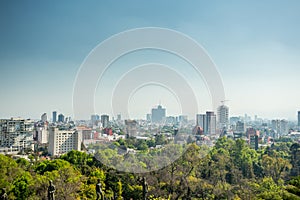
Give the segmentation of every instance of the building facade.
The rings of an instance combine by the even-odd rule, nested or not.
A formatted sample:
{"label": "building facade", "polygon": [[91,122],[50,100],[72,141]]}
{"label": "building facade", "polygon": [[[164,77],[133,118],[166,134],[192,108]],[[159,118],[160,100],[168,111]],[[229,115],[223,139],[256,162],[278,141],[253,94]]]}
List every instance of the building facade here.
{"label": "building facade", "polygon": [[216,115],[213,113],[215,112],[207,111],[206,114],[197,114],[196,117],[196,125],[197,127],[201,127],[203,130],[204,134],[209,135],[215,135],[216,133]]}
{"label": "building facade", "polygon": [[18,118],[13,118],[9,119],[1,119],[0,122],[0,150],[3,152],[19,152],[26,149],[33,149],[33,144],[34,126],[34,122],[31,120],[24,119]]}
{"label": "building facade", "polygon": [[136,137],[137,135],[137,121],[135,120],[125,120],[126,130],[126,136],[129,137]]}
{"label": "building facade", "polygon": [[223,105],[222,105],[218,107],[217,112],[217,127],[220,129],[227,128],[229,124],[229,108],[227,106]]}
{"label": "building facade", "polygon": [[48,150],[49,154],[53,156],[58,155],[64,154],[72,150],[76,150],[80,151],[81,149],[81,145],[82,137],[81,133],[76,130],[60,130],[56,127],[49,127],[49,145]]}
{"label": "building facade", "polygon": [[101,115],[101,123],[103,128],[107,128],[109,124],[109,116],[107,115]]}
{"label": "building facade", "polygon": [[166,116],[166,110],[164,107],[163,109],[161,105],[158,105],[157,108],[153,108],[151,111],[151,117],[152,123],[162,123]]}
{"label": "building facade", "polygon": [[210,135],[215,135],[216,133],[216,116],[214,112],[207,111],[206,114],[206,121],[205,134]]}

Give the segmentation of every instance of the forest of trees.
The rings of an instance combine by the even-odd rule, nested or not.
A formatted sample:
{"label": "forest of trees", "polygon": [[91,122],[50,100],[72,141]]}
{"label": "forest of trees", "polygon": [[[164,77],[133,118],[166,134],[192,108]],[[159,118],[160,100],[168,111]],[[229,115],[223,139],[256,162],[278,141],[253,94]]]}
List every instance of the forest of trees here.
{"label": "forest of trees", "polygon": [[[92,155],[77,151],[72,151],[55,159],[49,160],[40,160],[34,155],[30,156],[30,161],[23,159],[14,160],[10,156],[0,155],[0,188],[5,188],[9,199],[47,199],[47,189],[51,179],[56,187],[55,198],[60,200],[77,199],[96,199],[96,183],[100,178],[105,196],[109,199],[142,199],[142,177],[146,178],[148,185],[148,199],[222,199],[300,199],[300,147],[299,143],[279,142],[257,151],[252,149],[242,140],[233,140],[223,137],[218,140],[213,148],[209,149],[209,153],[203,156],[203,152],[208,149],[192,143],[188,145],[185,152],[174,162],[162,169],[145,173],[125,173],[104,165]],[[101,151],[101,159],[110,159],[110,149]],[[147,167],[145,163],[141,163],[141,166]],[[140,149],[146,149],[141,144]]]}

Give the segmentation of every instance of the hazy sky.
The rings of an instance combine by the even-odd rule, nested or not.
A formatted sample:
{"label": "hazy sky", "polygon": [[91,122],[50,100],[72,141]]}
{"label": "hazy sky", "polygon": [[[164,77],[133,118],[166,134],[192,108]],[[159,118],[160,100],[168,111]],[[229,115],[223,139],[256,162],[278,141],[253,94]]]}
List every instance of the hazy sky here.
{"label": "hazy sky", "polygon": [[[234,1],[164,1],[160,0],[96,1],[37,1],[32,0],[16,1],[2,0],[0,4],[0,95],[0,118],[15,116],[38,118],[45,112],[49,114],[54,110],[72,116],[72,95],[75,78],[81,64],[90,51],[107,38],[122,31],[134,28],[147,27],[160,27],[173,29],[191,37],[204,47],[217,66],[223,80],[227,102],[231,115],[255,114],[264,118],[279,118],[296,119],[296,111],[300,109],[300,55],[300,1],[296,0]],[[136,91],[128,101],[131,117],[143,118],[148,111],[160,101],[166,107],[169,115],[180,114],[180,106],[172,92],[156,85],[144,87]],[[122,71],[118,71],[118,66],[125,66],[132,67],[145,62],[162,62],[173,66],[177,69],[189,66],[167,54],[148,51],[143,51],[119,60],[106,77],[105,84],[121,75]],[[198,79],[187,69],[182,72],[186,79],[200,89],[195,93],[200,103],[198,113],[211,109],[208,92],[205,88],[203,80]],[[100,83],[95,94],[95,112],[112,114],[108,103],[103,99],[110,86]]]}

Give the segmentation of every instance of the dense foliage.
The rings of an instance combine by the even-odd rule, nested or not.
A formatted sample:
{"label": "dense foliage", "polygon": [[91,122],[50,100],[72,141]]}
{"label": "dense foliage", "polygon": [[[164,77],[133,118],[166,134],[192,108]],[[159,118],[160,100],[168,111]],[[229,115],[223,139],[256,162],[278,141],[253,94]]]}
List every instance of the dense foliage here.
{"label": "dense foliage", "polygon": [[[159,170],[141,174],[119,172],[104,165],[92,156],[83,152],[72,151],[56,159],[50,160],[39,160],[32,156],[30,161],[23,159],[14,160],[8,156],[0,155],[0,188],[5,188],[9,199],[47,199],[47,188],[49,184],[49,180],[53,180],[56,190],[56,199],[96,199],[95,185],[100,178],[106,198],[114,199],[142,199],[142,177],[146,177],[149,186],[148,199],[155,199],[300,199],[300,145],[289,142],[278,142],[269,147],[256,151],[252,149],[242,140],[232,140],[224,137],[219,139],[214,147],[204,157],[205,148],[192,143],[188,145],[187,149],[178,160]],[[104,149],[101,155],[103,159],[110,159],[112,149]],[[142,142],[137,144],[140,151],[146,151],[152,143],[146,144]],[[119,145],[135,145],[130,141],[119,141]],[[146,167],[145,163],[140,164]]]}

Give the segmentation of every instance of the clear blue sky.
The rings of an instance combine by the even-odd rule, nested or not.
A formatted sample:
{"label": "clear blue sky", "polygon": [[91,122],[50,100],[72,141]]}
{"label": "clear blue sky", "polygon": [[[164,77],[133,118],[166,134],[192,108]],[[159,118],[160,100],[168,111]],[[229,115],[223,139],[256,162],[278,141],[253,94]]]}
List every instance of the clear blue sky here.
{"label": "clear blue sky", "polygon": [[[0,91],[1,95],[0,106],[0,118],[15,116],[38,118],[44,112],[50,113],[53,109],[72,116],[72,94],[74,79],[79,68],[84,59],[92,49],[102,41],[112,35],[128,29],[149,26],[161,27],[173,29],[186,34],[193,38],[205,48],[216,64],[222,77],[231,115],[256,114],[261,117],[296,119],[296,111],[300,109],[300,55],[300,1],[296,0],[234,1],[163,1],[159,0],[99,1],[47,1],[27,0],[21,1],[1,0],[0,5]],[[133,116],[140,117],[145,115],[144,110],[134,110]],[[140,94],[133,98],[139,99]],[[96,112],[110,112],[100,110]],[[203,107],[203,112],[208,108]]]}

